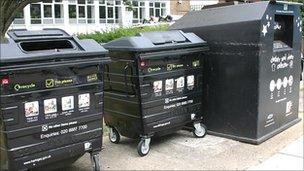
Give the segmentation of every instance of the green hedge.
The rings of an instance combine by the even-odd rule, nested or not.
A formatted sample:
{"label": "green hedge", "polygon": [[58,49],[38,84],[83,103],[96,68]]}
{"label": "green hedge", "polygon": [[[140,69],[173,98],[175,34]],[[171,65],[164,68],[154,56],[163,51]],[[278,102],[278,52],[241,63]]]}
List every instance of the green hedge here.
{"label": "green hedge", "polygon": [[119,28],[113,29],[109,31],[105,32],[97,32],[90,34],[82,34],[78,35],[78,38],[81,39],[93,39],[98,42],[101,43],[106,43],[110,41],[118,38],[130,36],[134,36],[139,33],[142,32],[162,31],[164,31],[168,29],[169,25],[165,24],[161,24],[163,25],[155,26],[144,26],[140,27],[124,28]]}

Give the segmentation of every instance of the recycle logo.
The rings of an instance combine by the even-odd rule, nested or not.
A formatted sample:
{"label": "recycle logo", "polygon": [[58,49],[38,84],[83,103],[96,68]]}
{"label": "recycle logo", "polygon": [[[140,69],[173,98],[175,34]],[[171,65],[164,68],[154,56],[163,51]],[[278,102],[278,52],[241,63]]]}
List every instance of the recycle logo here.
{"label": "recycle logo", "polygon": [[18,91],[20,90],[20,85],[18,84],[17,83],[14,87],[15,90]]}

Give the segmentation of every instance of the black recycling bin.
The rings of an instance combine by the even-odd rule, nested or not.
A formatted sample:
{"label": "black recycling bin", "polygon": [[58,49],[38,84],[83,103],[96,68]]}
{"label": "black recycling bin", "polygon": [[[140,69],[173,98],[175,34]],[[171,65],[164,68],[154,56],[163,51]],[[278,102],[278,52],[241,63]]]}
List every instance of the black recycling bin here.
{"label": "black recycling bin", "polygon": [[99,170],[98,156],[102,146],[103,81],[103,64],[108,62],[107,51],[94,41],[90,40],[79,40],[75,37],[71,37],[64,31],[57,29],[49,29],[40,31],[13,30],[8,32],[9,38],[7,43],[1,44],[1,63],[0,67],[1,91],[1,112],[0,119],[1,170],[26,170],[30,169],[45,170],[67,166],[75,161],[88,151],[91,155],[91,159],[94,170]]}
{"label": "black recycling bin", "polygon": [[268,139],[298,122],[299,92],[300,71],[301,23],[299,4],[279,2],[259,2],[255,3],[235,5],[218,8],[213,8],[194,12],[190,12],[171,26],[170,30],[179,29],[186,31],[193,32],[207,41],[210,47],[210,51],[206,53],[205,69],[204,71],[206,78],[203,90],[206,90],[203,102],[206,124],[209,133],[251,143],[258,144]]}
{"label": "black recycling bin", "polygon": [[192,33],[184,33],[181,31],[169,31],[165,32],[158,32],[142,33],[137,36],[115,40],[104,45],[109,51],[110,56],[113,62],[105,67],[105,104],[105,113],[104,117],[106,125],[110,127],[110,132],[109,137],[111,142],[116,143],[120,142],[120,135],[135,139],[140,138],[141,140],[138,145],[138,152],[141,157],[149,153],[150,145],[151,136],[159,136],[171,133],[182,128],[186,125],[191,125],[191,131],[193,130],[197,137],[204,137],[206,133],[206,129],[202,122],[201,104],[202,92],[202,53],[208,49],[205,41],[204,41]]}

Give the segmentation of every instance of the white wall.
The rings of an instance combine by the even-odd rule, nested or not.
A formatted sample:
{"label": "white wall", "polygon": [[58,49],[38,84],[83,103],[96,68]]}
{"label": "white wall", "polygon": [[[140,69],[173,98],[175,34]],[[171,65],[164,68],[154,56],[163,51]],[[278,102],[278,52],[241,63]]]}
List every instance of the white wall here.
{"label": "white wall", "polygon": [[204,6],[209,5],[217,4],[219,1],[220,0],[190,0],[190,9],[191,11],[195,10],[193,11],[201,10]]}
{"label": "white wall", "polygon": [[211,5],[216,4],[220,1],[218,0],[190,0],[190,6],[193,5]]}

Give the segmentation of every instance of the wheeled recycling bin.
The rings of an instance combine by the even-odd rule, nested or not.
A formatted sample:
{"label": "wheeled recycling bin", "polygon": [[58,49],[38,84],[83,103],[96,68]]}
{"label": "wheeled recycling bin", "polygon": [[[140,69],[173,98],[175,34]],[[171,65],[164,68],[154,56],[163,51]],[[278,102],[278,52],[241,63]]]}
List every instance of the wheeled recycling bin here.
{"label": "wheeled recycling bin", "polygon": [[142,33],[137,36],[115,40],[104,45],[109,51],[112,62],[105,67],[105,84],[104,101],[105,113],[104,118],[106,125],[110,127],[110,132],[109,137],[111,142],[118,143],[121,135],[131,138],[142,138],[138,145],[138,152],[140,156],[146,155],[150,149],[150,141],[152,136],[159,136],[171,133],[184,127],[185,125],[190,124],[192,129],[197,137],[203,137],[206,133],[206,128],[202,123],[201,103],[202,95],[202,53],[208,49],[206,42],[201,39],[192,33],[185,33],[181,31],[169,31],[165,32],[158,32]]}
{"label": "wheeled recycling bin", "polygon": [[91,153],[92,164],[95,170],[99,170],[98,154],[101,150],[102,144],[103,83],[103,64],[108,62],[107,51],[94,41],[90,40],[79,40],[75,37],[71,37],[64,31],[57,29],[51,29],[39,31],[13,30],[8,32],[9,38],[7,43],[1,44],[1,63],[0,72],[1,85],[0,146],[1,170],[26,170],[30,169],[45,170],[67,166],[75,161],[80,157],[87,152]]}
{"label": "wheeled recycling bin", "polygon": [[251,143],[258,144],[264,141],[301,120],[298,118],[299,96],[300,64],[301,32],[301,22],[299,5],[297,4],[278,2],[256,2],[258,3],[243,4],[203,10],[194,12],[190,12],[171,26],[170,30],[179,29],[186,31],[193,32],[207,41],[210,47],[210,51],[206,53],[206,64],[204,72],[206,76],[204,87],[206,96],[203,102],[206,122],[209,131],[213,134]]}

